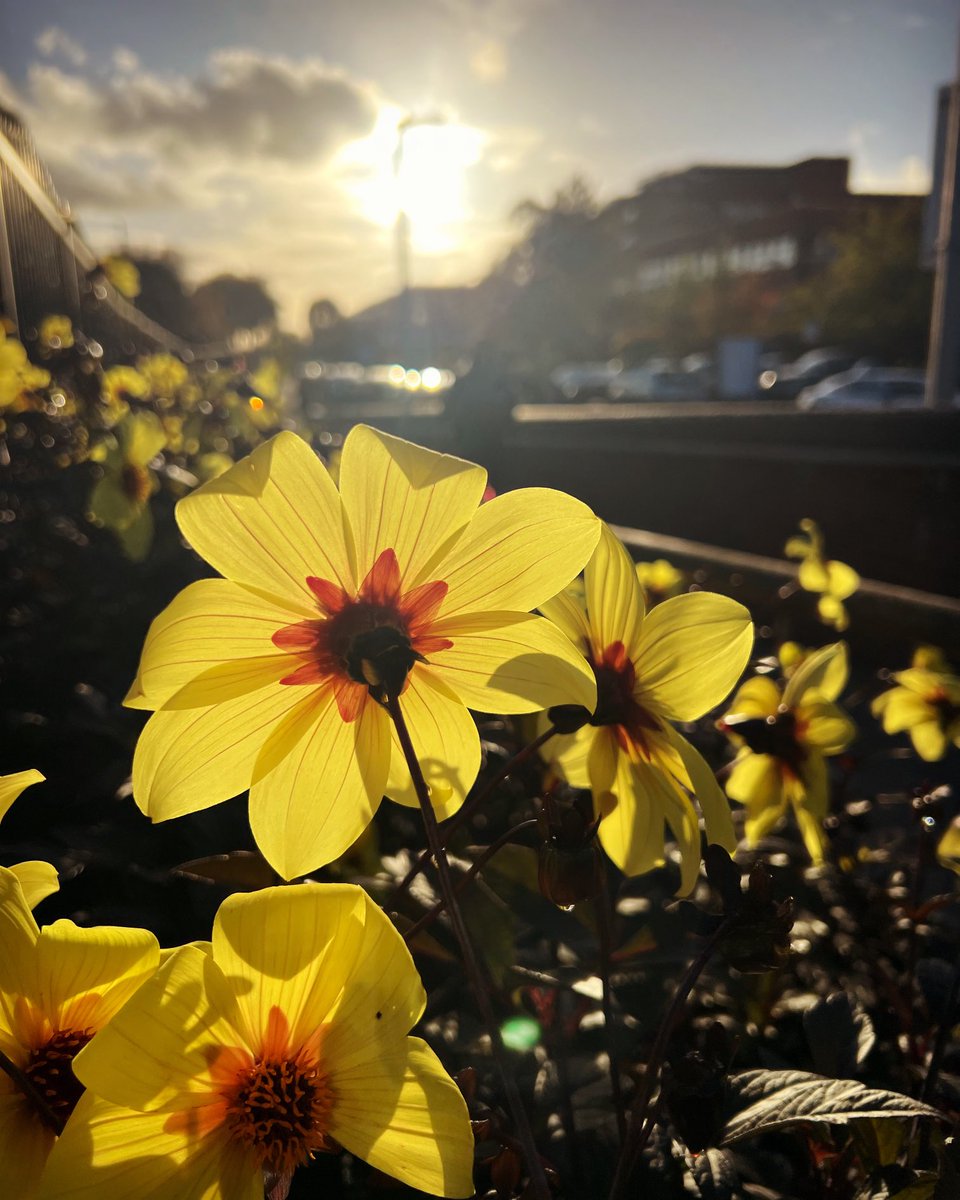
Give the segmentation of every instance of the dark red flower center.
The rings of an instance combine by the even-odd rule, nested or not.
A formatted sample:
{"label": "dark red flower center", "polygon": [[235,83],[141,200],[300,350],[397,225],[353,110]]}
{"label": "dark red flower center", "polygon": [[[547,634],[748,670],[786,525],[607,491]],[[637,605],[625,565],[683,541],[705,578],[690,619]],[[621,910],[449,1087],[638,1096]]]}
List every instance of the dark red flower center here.
{"label": "dark red flower center", "polygon": [[775,758],[795,776],[799,777],[808,752],[800,739],[806,725],[799,721],[793,710],[781,705],[773,716],[751,718],[741,718],[734,714],[724,718],[720,726],[739,736],[753,753],[769,755]]}
{"label": "dark red flower center", "polygon": [[328,682],[333,686],[342,718],[348,722],[357,719],[367,693],[380,702],[402,693],[414,664],[454,644],[429,632],[448,589],[444,581],[433,581],[404,592],[395,550],[383,550],[354,597],[331,581],[308,576],[306,583],[316,598],[321,617],[283,627],[272,636],[275,645],[296,655],[302,664],[280,682],[289,685]]}
{"label": "dark red flower center", "polygon": [[72,1063],[75,1056],[92,1039],[93,1031],[86,1029],[80,1031],[66,1030],[57,1032],[42,1046],[31,1051],[29,1059],[23,1069],[24,1074],[48,1109],[61,1121],[65,1122],[72,1113],[84,1090],[83,1086],[73,1072]]}
{"label": "dark red flower center", "polygon": [[284,1174],[303,1164],[317,1151],[329,1148],[330,1142],[326,1134],[334,1097],[327,1078],[315,1065],[295,1059],[259,1060],[250,1067],[239,1072],[233,1084],[226,1093],[226,1124],[233,1138],[252,1150],[261,1164],[274,1172]]}
{"label": "dark red flower center", "polygon": [[121,487],[124,494],[133,502],[139,504],[145,503],[150,497],[151,485],[150,475],[146,468],[128,463],[123,466],[121,473]]}
{"label": "dark red flower center", "polygon": [[659,722],[635,699],[636,672],[623,644],[619,641],[606,646],[598,662],[588,655],[597,683],[598,703],[590,723],[596,726],[614,726],[621,745],[627,737],[639,748],[646,750],[648,746],[648,735],[660,729]]}

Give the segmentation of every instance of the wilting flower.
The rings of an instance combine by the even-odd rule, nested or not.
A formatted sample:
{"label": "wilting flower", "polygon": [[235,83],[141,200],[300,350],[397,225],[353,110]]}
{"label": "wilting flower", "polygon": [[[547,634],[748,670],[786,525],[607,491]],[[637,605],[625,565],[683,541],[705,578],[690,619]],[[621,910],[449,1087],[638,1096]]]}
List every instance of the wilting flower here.
{"label": "wilting flower", "polygon": [[464,1099],[425,1042],[406,1035],[424,1011],[425,995],[412,958],[391,922],[358,886],[305,884],[229,897],[215,919],[210,947],[186,946],[175,953],[78,1058],[75,1071],[88,1089],[50,1161],[41,1195],[44,1200],[199,1196],[209,1200],[256,1200],[263,1195],[263,1175],[285,1181],[315,1154],[340,1146],[379,1169],[423,1191],[450,1197],[472,1196],[473,1137]]}
{"label": "wilting flower", "polygon": [[466,706],[501,713],[532,712],[556,703],[595,703],[593,675],[552,624],[527,612],[569,581],[590,555],[600,525],[584,504],[553,490],[525,488],[479,506],[486,479],[484,469],[358,425],[345,439],[339,491],[307,443],[285,432],[177,504],[177,521],[188,540],[226,579],[203,580],[186,588],[152,624],[128,705],[158,710],[137,744],[133,775],[134,796],[146,815],[159,821],[208,807],[250,788],[250,823],[264,857],[287,879],[319,867],[342,854],[368,825],[384,793],[403,804],[418,805],[410,776],[382,700],[396,693],[440,816],[454,812],[477,776],[480,758],[479,734]]}
{"label": "wilting flower", "polygon": [[791,537],[785,545],[785,553],[788,557],[800,559],[798,581],[803,589],[818,594],[818,612],[822,621],[841,632],[849,626],[849,618],[843,602],[856,592],[860,582],[858,574],[848,565],[837,560],[826,560],[824,556],[824,539],[817,523],[810,519],[800,520],[802,534]]}
{"label": "wilting flower", "polygon": [[920,647],[914,656],[911,668],[891,676],[897,685],[876,697],[872,705],[872,713],[882,720],[884,731],[889,734],[908,732],[916,752],[924,761],[933,762],[943,758],[951,744],[960,747],[960,680],[938,650],[932,647]]}
{"label": "wilting flower", "polygon": [[[58,874],[52,864],[38,860],[30,860],[13,865],[10,869],[18,878],[28,906],[32,909],[59,888]],[[44,781],[44,777],[38,770],[32,769],[5,776],[0,776],[0,822],[4,817],[12,804],[26,788]]]}
{"label": "wilting flower", "polygon": [[153,519],[149,501],[159,486],[156,475],[149,467],[150,462],[166,445],[167,435],[159,419],[152,412],[139,412],[129,416],[116,428],[116,444],[102,451],[103,476],[94,488],[89,501],[89,515],[92,520],[110,529],[116,534],[128,555],[137,562],[146,556],[153,537]]}
{"label": "wilting flower", "polygon": [[83,1090],[72,1070],[73,1058],[115,1014],[159,964],[159,948],[153,935],[144,930],[109,927],[83,929],[64,919],[38,930],[15,874],[0,867],[0,1047],[42,1098],[44,1108],[23,1092],[8,1074],[0,1070],[0,1155],[4,1194],[22,1200],[32,1200],[55,1139],[54,1125],[69,1119]]}
{"label": "wilting flower", "polygon": [[45,350],[54,351],[70,349],[74,344],[74,333],[70,318],[64,315],[52,314],[44,317],[41,321],[38,330],[38,341]]}
{"label": "wilting flower", "polygon": [[651,605],[679,594],[684,590],[686,582],[685,574],[666,559],[658,559],[650,562],[641,561],[636,563],[636,571],[647,602]]}
{"label": "wilting flower", "polygon": [[697,879],[700,859],[699,825],[690,796],[696,796],[705,818],[708,840],[732,849],[736,843],[728,805],[706,761],[669,722],[696,720],[726,697],[746,666],[754,639],[748,610],[729,598],[705,592],[689,593],[662,602],[645,616],[643,595],[632,560],[614,535],[604,525],[599,544],[584,573],[584,603],[571,590],[540,606],[584,654],[597,680],[597,704],[590,721],[575,733],[554,738],[545,748],[572,785],[591,788],[600,822],[599,837],[608,855],[626,874],[637,875],[663,863],[665,822],[677,840],[682,856],[682,891],[689,892]]}
{"label": "wilting flower", "polygon": [[849,673],[845,643],[834,643],[813,654],[794,672],[783,692],[770,676],[756,676],[743,683],[719,726],[740,750],[726,785],[727,795],[747,807],[746,834],[751,845],[763,838],[792,807],[805,844],[813,863],[822,863],[825,840],[822,823],[827,814],[829,799],[826,757],[840,754],[854,738],[857,729],[847,715],[835,702],[843,690]]}
{"label": "wilting flower", "polygon": [[32,393],[47,386],[50,381],[49,372],[33,365],[29,360],[24,346],[16,338],[8,337],[0,325],[0,410],[10,407],[21,407]]}

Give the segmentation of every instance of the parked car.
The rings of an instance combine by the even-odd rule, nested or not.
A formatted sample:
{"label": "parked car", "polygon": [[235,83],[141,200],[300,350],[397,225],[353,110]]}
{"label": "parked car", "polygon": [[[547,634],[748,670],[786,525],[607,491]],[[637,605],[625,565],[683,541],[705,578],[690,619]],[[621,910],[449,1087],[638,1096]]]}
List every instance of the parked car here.
{"label": "parked car", "polygon": [[829,410],[860,411],[903,410],[923,407],[925,391],[925,372],[918,369],[898,369],[870,366],[859,366],[832,376],[811,387],[805,388],[797,398],[797,406],[804,411],[825,411]]}
{"label": "parked car", "polygon": [[805,388],[816,384],[829,377],[853,367],[858,362],[857,357],[836,347],[813,349],[792,362],[776,368],[764,370],[758,378],[758,385],[763,397],[783,399],[795,398]]}
{"label": "parked car", "polygon": [[621,372],[622,362],[616,358],[609,361],[562,364],[554,369],[549,377],[551,383],[565,399],[572,400],[600,395],[604,395],[609,384]]}
{"label": "parked car", "polygon": [[694,373],[647,365],[623,371],[609,385],[607,390],[611,400],[637,400],[660,401],[697,400],[705,397],[706,389],[700,378]]}

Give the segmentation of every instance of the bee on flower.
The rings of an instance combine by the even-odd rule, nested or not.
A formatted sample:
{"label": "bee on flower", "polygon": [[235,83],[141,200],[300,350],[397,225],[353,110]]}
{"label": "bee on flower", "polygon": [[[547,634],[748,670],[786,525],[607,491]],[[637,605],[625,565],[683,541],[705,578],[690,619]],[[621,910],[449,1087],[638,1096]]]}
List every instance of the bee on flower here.
{"label": "bee on flower", "polygon": [[846,644],[834,643],[811,655],[795,670],[782,690],[770,676],[756,675],[742,685],[718,725],[738,750],[726,787],[727,796],[747,807],[746,835],[751,846],[759,842],[792,809],[811,860],[818,865],[823,861],[825,838],[822,824],[830,806],[826,758],[842,753],[854,738],[857,730],[847,714],[835,703],[849,678]]}
{"label": "bee on flower", "polygon": [[892,674],[895,686],[876,697],[871,707],[874,716],[882,720],[884,731],[889,734],[907,732],[918,755],[926,762],[940,761],[952,745],[960,747],[960,680],[937,648],[924,646],[915,651],[910,669]]}
{"label": "bee on flower", "polygon": [[202,1197],[206,1200],[257,1200],[269,1188],[288,1186],[295,1171],[317,1154],[342,1147],[378,1169],[430,1194],[447,1197],[472,1197],[473,1136],[464,1097],[425,1042],[407,1034],[423,1013],[426,995],[408,949],[386,915],[356,886],[305,884],[228,897],[216,916],[210,945],[187,945],[166,958],[159,970],[77,1057],[74,1070],[87,1090],[51,1156],[39,1200],[138,1200],[150,1196]]}
{"label": "bee on flower", "polygon": [[801,534],[790,537],[783,549],[787,557],[800,559],[798,571],[798,582],[803,589],[818,595],[818,613],[822,622],[842,633],[849,625],[849,617],[843,602],[855,593],[860,583],[859,575],[848,565],[837,560],[826,560],[823,536],[816,522],[808,518],[800,521]]}
{"label": "bee on flower", "polygon": [[737,845],[728,804],[708,764],[671,723],[695,721],[726,698],[747,664],[753,643],[753,626],[746,608],[729,598],[705,592],[688,593],[662,601],[647,615],[640,581],[629,554],[605,525],[598,546],[585,570],[582,590],[572,587],[539,608],[560,627],[588,663],[597,683],[597,703],[587,723],[574,733],[555,737],[543,748],[571,785],[592,790],[602,846],[619,868],[629,875],[641,874],[664,863],[664,828],[668,825],[681,851],[681,891],[691,892],[700,870],[700,833],[694,796],[705,819],[708,840],[731,850]]}
{"label": "bee on flower", "polygon": [[[35,908],[41,901],[59,890],[58,872],[49,862],[30,860],[13,865],[9,870],[18,878],[26,902],[31,909]],[[0,822],[4,818],[14,802],[27,788],[44,781],[44,776],[37,770],[31,769],[6,776],[0,776]]]}
{"label": "bee on flower", "polygon": [[133,772],[134,799],[155,822],[198,811],[250,789],[250,821],[257,843],[267,860],[288,880],[341,856],[370,823],[383,795],[416,808],[419,801],[385,702],[397,698],[439,816],[449,816],[461,803],[480,770],[480,741],[469,707],[506,714],[532,712],[560,703],[596,704],[594,675],[554,624],[529,612],[564,586],[584,565],[599,537],[599,522],[585,505],[556,491],[534,488],[508,493],[481,505],[487,474],[479,467],[358,425],[347,435],[340,464],[339,491],[312,448],[291,432],[281,433],[177,504],[176,519],[187,541],[224,577],[191,584],[153,621],[127,705],[155,711],[137,744]]}
{"label": "bee on flower", "polygon": [[38,929],[15,873],[0,867],[0,1046],[7,1061],[0,1070],[0,1156],[4,1194],[22,1200],[35,1200],[50,1155],[60,1135],[73,1133],[74,1111],[84,1089],[73,1070],[74,1058],[102,1029],[158,966],[160,954],[155,936],[144,930],[113,927],[81,928],[66,919]]}

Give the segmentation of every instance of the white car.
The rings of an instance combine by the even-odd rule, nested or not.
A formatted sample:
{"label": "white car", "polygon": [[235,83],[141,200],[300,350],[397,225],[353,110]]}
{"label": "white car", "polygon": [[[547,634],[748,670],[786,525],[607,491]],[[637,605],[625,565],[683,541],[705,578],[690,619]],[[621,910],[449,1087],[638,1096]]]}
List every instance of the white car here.
{"label": "white car", "polygon": [[925,392],[925,371],[917,369],[901,369],[867,366],[861,366],[833,375],[813,386],[804,389],[797,398],[797,407],[805,411],[890,411],[923,408]]}

